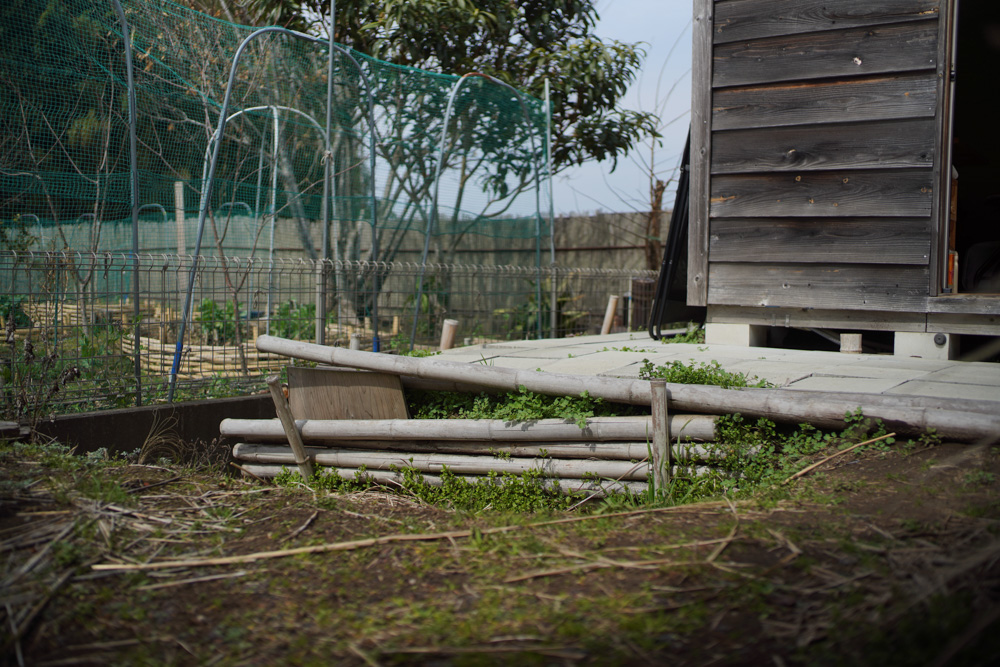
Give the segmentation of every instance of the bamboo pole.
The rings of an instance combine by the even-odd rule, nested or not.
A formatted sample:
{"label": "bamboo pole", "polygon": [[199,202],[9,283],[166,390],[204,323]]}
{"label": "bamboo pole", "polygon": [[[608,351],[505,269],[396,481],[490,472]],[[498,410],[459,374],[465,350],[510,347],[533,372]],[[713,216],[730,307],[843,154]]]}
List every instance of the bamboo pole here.
{"label": "bamboo pole", "polygon": [[[648,464],[634,464],[629,461],[557,459],[500,458],[489,456],[408,452],[364,451],[341,449],[311,449],[302,453],[318,465],[351,468],[364,467],[369,470],[388,470],[411,468],[422,472],[439,473],[446,468],[457,474],[487,475],[491,472],[519,474],[537,470],[546,478],[583,478],[587,473],[613,479],[644,481],[648,478]],[[233,448],[233,458],[239,462],[292,465],[298,463],[298,454],[287,446],[240,443]]]}
{"label": "bamboo pole", "polygon": [[[648,442],[653,436],[652,417],[598,417],[587,419],[585,428],[581,429],[576,423],[561,419],[544,419],[528,422],[507,422],[503,420],[418,420],[396,419],[374,420],[297,420],[296,425],[303,440],[311,443],[327,440],[447,440],[497,442],[584,442],[619,441]],[[220,433],[224,436],[266,441],[283,441],[286,435],[283,425],[277,420],[252,420],[227,418],[220,423]],[[676,415],[671,418],[670,431],[681,437],[702,440],[713,440],[715,418],[704,416]]]}
{"label": "bamboo pole", "polygon": [[[446,441],[442,440],[426,441],[400,440],[335,440],[331,441],[304,441],[308,452],[310,447],[328,447],[365,450],[451,454],[494,455],[532,458],[589,459],[636,461],[644,459],[650,454],[647,442],[557,442],[511,443],[480,441]],[[726,453],[721,449],[692,444],[674,444],[672,448],[673,461],[708,461],[723,458]],[[286,442],[282,437],[274,438],[255,438],[262,444],[278,444]],[[234,439],[250,439],[237,434]],[[751,448],[748,453],[755,454],[756,450]]]}
{"label": "bamboo pole", "polygon": [[303,444],[282,389],[279,376],[271,376],[266,379],[284,433],[293,453],[293,461],[297,466],[303,478],[310,479],[313,474],[312,464],[305,452]]}
{"label": "bamboo pole", "polygon": [[651,385],[651,391],[653,435],[651,447],[651,452],[654,487],[658,492],[666,489],[669,482],[669,471],[671,467],[670,437],[666,380],[652,380]]}
{"label": "bamboo pole", "polygon": [[[547,488],[559,490],[570,493],[586,493],[629,492],[635,494],[645,493],[647,486],[646,482],[603,480],[564,479],[554,480],[538,479],[538,482]],[[400,485],[405,481],[401,472],[328,467],[320,469],[327,474],[336,474],[345,479],[356,479],[360,473],[381,484]],[[243,471],[250,475],[264,479],[270,479],[281,473],[287,467],[280,464],[240,464]],[[433,486],[442,486],[441,476],[431,474],[420,474],[421,479]],[[483,476],[459,476],[473,483],[487,478]],[[501,477],[496,479],[497,483],[502,484],[506,481]]]}
{"label": "bamboo pole", "polygon": [[[711,386],[668,383],[667,387],[674,410],[722,414],[739,413],[749,417],[764,417],[780,422],[795,424],[805,422],[824,428],[844,428],[844,415],[861,407],[866,417],[882,419],[891,430],[912,435],[934,428],[941,437],[962,441],[975,441],[1000,435],[1000,419],[994,403],[991,412],[973,412],[954,402],[936,401],[956,407],[952,409],[937,409],[932,399],[911,400],[906,397],[777,389],[725,389]],[[586,390],[593,397],[626,404],[650,405],[649,381],[563,374],[452,362],[431,358],[415,358],[347,350],[260,335],[256,346],[262,351],[323,363],[513,391],[522,386],[537,393],[562,396],[579,394]]]}

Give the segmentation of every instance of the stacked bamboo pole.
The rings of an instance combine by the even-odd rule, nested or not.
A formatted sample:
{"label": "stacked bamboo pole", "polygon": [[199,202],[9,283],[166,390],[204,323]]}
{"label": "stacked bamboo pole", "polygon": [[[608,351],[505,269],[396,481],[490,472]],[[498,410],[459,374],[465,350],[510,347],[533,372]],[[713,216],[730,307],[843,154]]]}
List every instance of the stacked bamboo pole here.
{"label": "stacked bamboo pole", "polygon": [[[308,461],[349,479],[363,469],[377,481],[400,483],[399,469],[410,468],[439,485],[438,476],[445,467],[465,479],[477,479],[492,473],[517,475],[536,470],[549,480],[558,480],[562,489],[644,491],[648,478],[652,420],[649,416],[590,418],[582,426],[560,418],[517,423],[494,420],[297,420],[292,435],[306,445],[304,452]],[[224,437],[251,441],[238,443],[233,450],[235,461],[246,471],[260,477],[273,477],[285,467],[301,466],[302,460],[286,445],[290,428],[279,420],[224,419],[219,428]],[[684,462],[688,471],[703,472],[706,468],[694,466],[698,462],[709,462],[720,453],[690,441],[714,439],[715,423],[714,417],[675,415],[670,420],[677,442],[671,453],[673,459]]]}
{"label": "stacked bamboo pole", "polygon": [[[209,345],[187,344],[184,349],[178,374],[181,379],[189,379],[219,375],[241,376],[239,350],[236,345],[217,346]],[[148,337],[139,337],[142,353],[140,358],[142,368],[145,372],[154,375],[164,375],[170,372],[176,345]],[[255,348],[252,342],[241,343],[248,367],[259,370],[277,371],[286,363],[281,356],[261,352]],[[130,334],[122,337],[122,352],[129,356],[134,353],[134,339]]]}

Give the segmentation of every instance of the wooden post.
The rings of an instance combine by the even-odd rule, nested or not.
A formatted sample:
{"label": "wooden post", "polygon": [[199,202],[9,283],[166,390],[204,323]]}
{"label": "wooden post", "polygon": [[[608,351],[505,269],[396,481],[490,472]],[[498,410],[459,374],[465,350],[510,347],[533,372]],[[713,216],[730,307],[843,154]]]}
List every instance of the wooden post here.
{"label": "wooden post", "polygon": [[177,251],[179,255],[183,255],[187,253],[185,234],[185,227],[186,215],[185,210],[184,181],[175,181],[174,186],[175,212],[175,219],[177,231]]}
{"label": "wooden post", "polygon": [[[187,255],[187,250],[185,232],[186,219],[184,189],[184,181],[175,181],[174,186],[175,212],[177,251],[179,256]],[[178,294],[184,294],[187,288],[186,281],[186,275],[182,269],[177,272],[178,280]]]}
{"label": "wooden post", "polygon": [[619,298],[617,295],[611,295],[609,298],[607,307],[602,326],[601,333],[603,335],[610,334],[618,304]]}
{"label": "wooden post", "polygon": [[307,455],[298,430],[293,419],[280,383],[280,377],[276,375],[267,378],[267,383],[280,421],[293,453],[296,464],[304,481],[310,480],[313,475],[313,467]]}
{"label": "wooden post", "polygon": [[444,319],[439,348],[441,350],[446,350],[451,349],[454,345],[458,323],[458,321],[453,319]]}
{"label": "wooden post", "polygon": [[862,351],[862,334],[840,334],[840,352],[845,353],[860,354]]}
{"label": "wooden post", "polygon": [[665,489],[670,480],[672,465],[672,454],[669,444],[670,440],[666,381],[661,379],[655,379],[650,381],[653,430],[652,449],[652,460],[654,487],[658,493]]}

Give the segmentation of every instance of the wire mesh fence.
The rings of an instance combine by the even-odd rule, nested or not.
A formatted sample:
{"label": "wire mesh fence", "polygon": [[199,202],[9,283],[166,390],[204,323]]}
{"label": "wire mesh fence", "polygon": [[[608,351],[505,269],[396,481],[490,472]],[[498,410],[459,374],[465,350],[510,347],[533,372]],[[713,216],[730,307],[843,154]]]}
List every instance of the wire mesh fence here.
{"label": "wire mesh fence", "polygon": [[[266,256],[278,247],[315,259],[391,261],[421,252],[429,235],[436,260],[452,263],[454,253],[486,242],[496,250],[548,250],[547,105],[491,78],[444,75],[390,64],[315,37],[276,28],[257,29],[220,20],[165,0],[119,0],[124,14],[117,16],[111,0],[19,0],[0,4],[0,38],[6,46],[0,65],[0,220],[23,222],[37,228],[38,250],[133,251],[127,227],[133,195],[141,209],[139,252],[193,252],[200,209],[208,213],[203,248],[216,256]],[[127,51],[131,53],[136,112],[138,192],[130,193]]]}
{"label": "wire mesh fence", "polygon": [[[470,344],[537,337],[540,321],[544,335],[553,337],[600,332],[609,294],[635,294],[631,307],[622,305],[620,324],[641,330],[655,272],[599,269],[438,264],[313,261],[309,259],[201,258],[196,261],[188,335],[178,349],[177,336],[194,257],[169,254],[138,256],[138,271],[131,255],[116,253],[0,251],[0,320],[4,333],[0,366],[3,419],[31,420],[55,411],[135,406],[139,389],[144,403],[163,400],[174,363],[181,392],[176,398],[203,397],[222,390],[234,393],[261,384],[263,376],[280,369],[288,360],[257,352],[253,341],[262,333],[300,340],[316,340],[320,330],[328,345],[348,345],[353,334],[359,336],[363,347],[370,347],[376,311],[387,351],[409,351],[416,320],[416,347],[435,348],[445,318],[459,320],[458,342]],[[139,275],[139,323],[134,322],[133,279]],[[424,291],[416,290],[421,273],[424,277]],[[377,274],[380,290],[371,289]]]}

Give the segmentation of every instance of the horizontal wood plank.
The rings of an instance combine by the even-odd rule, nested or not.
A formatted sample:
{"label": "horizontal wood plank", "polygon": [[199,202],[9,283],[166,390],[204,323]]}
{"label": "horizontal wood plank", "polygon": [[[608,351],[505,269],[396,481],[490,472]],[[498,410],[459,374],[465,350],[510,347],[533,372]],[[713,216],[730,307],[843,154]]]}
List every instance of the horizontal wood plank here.
{"label": "horizontal wood plank", "polygon": [[870,26],[920,20],[939,15],[940,0],[841,0],[819,3],[814,0],[735,0],[728,2],[721,2],[716,5],[714,40],[717,44],[735,41],[814,32],[842,28]]}
{"label": "horizontal wood plank", "polygon": [[743,324],[777,327],[789,327],[854,330],[922,332],[926,331],[926,315],[921,312],[899,312],[848,310],[830,310],[822,308],[796,308],[714,305],[707,308],[707,322]]}
{"label": "horizontal wood plank", "polygon": [[929,272],[927,268],[910,266],[849,264],[831,265],[794,264],[747,264],[716,263],[709,261],[709,304],[724,304],[749,306],[900,311],[919,311],[926,304],[929,288]]}
{"label": "horizontal wood plank", "polygon": [[761,263],[792,261],[799,263],[822,263],[905,264],[926,266],[929,261],[931,235],[929,218],[800,219],[796,218],[763,219],[757,218],[718,218],[711,221],[709,258],[711,262],[738,262]]}
{"label": "horizontal wood plank", "polygon": [[713,98],[712,130],[725,130],[796,125],[812,123],[866,121],[911,118],[933,118],[935,114],[937,78],[932,71],[918,74],[826,81],[817,81],[725,89],[716,91]]}
{"label": "horizontal wood plank", "polygon": [[[1000,298],[993,305],[993,314],[970,313],[954,314],[928,313],[927,332],[942,333],[993,336],[1000,336],[1000,309]],[[969,359],[981,361],[983,359]]]}
{"label": "horizontal wood plank", "polygon": [[929,170],[882,170],[722,175],[712,177],[709,217],[860,217],[865,216],[930,217],[932,206],[933,173]]}
{"label": "horizontal wood plank", "polygon": [[850,76],[860,76],[883,73],[898,73],[934,69],[937,64],[938,23],[937,19],[869,28],[838,30],[785,37],[770,38],[719,45],[714,48],[713,67],[713,87],[720,87]]}
{"label": "horizontal wood plank", "polygon": [[715,132],[712,141],[711,170],[713,174],[814,170],[891,168],[933,168],[935,142],[935,126],[933,118],[924,119],[750,129]]}
{"label": "horizontal wood plank", "polygon": [[952,295],[943,295],[935,297],[928,302],[928,313],[935,313],[956,315],[961,314],[971,314],[1000,316],[1000,295],[958,294]]}

